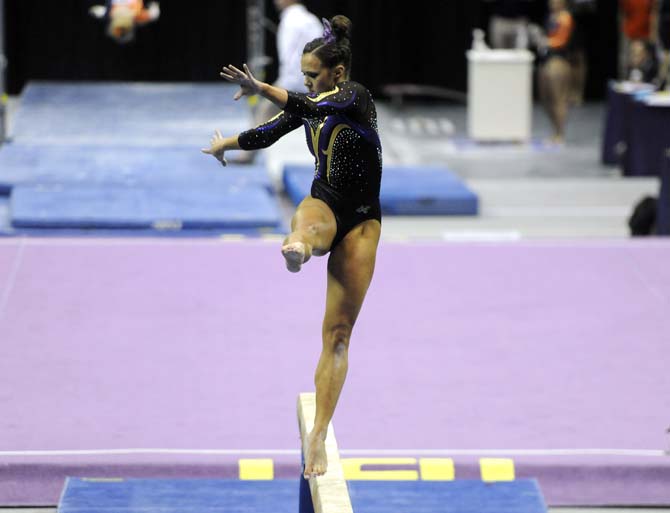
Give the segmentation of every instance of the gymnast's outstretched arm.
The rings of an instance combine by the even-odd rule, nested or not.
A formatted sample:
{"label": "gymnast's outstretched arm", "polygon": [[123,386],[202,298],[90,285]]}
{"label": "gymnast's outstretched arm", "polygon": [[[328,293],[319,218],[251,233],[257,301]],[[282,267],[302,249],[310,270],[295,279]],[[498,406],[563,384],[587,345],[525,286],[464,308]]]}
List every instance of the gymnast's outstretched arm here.
{"label": "gymnast's outstretched arm", "polygon": [[367,96],[363,87],[351,81],[344,84],[336,85],[334,89],[316,96],[295,92],[290,92],[284,89],[257,80],[245,64],[241,70],[231,65],[224,67],[221,76],[229,81],[240,85],[240,89],[235,96],[236,100],[245,95],[259,94],[266,98],[285,111],[300,117],[317,117],[345,112],[363,114],[367,108]]}
{"label": "gymnast's outstretched arm", "polygon": [[235,136],[225,137],[217,130],[211,140],[210,148],[203,148],[201,152],[212,155],[225,166],[226,162],[224,155],[225,151],[233,149],[252,150],[265,148],[271,145],[284,135],[297,128],[302,124],[301,118],[282,111],[282,112],[267,121],[256,127],[243,132]]}

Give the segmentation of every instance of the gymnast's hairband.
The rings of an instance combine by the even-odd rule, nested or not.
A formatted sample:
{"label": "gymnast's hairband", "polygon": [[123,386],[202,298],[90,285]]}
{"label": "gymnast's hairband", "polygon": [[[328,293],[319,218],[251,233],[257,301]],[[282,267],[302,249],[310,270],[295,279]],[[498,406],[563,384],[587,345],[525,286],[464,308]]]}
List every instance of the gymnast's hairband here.
{"label": "gymnast's hairband", "polygon": [[323,35],[322,37],[325,43],[328,44],[336,42],[336,38],[332,31],[332,27],[330,23],[326,18],[322,18],[322,22],[324,29]]}

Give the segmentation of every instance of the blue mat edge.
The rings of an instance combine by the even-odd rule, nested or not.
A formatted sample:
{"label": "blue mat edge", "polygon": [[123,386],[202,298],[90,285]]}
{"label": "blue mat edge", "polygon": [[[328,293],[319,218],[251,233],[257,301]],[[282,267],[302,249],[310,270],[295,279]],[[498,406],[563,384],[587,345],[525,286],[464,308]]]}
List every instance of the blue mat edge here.
{"label": "blue mat edge", "polygon": [[[422,169],[426,171],[443,173],[446,178],[451,178],[463,193],[463,196],[437,200],[414,198],[407,198],[397,199],[387,193],[382,192],[380,200],[383,215],[422,216],[434,216],[438,215],[459,216],[477,216],[479,212],[479,197],[453,173],[449,169],[437,166],[416,166],[417,170]],[[282,180],[286,191],[294,205],[298,205],[309,192],[307,175],[313,176],[313,169],[307,165],[297,164],[286,164],[283,170]],[[385,166],[384,171],[390,173],[400,170],[413,169],[411,166]]]}
{"label": "blue mat edge", "polygon": [[[119,215],[119,220],[94,220],[83,217],[79,220],[65,219],[54,217],[50,219],[23,217],[16,218],[13,211],[16,199],[13,192],[9,199],[9,215],[12,228],[56,229],[89,230],[87,229],[153,230],[163,231],[162,225],[166,225],[168,231],[199,229],[212,230],[277,228],[282,224],[281,214],[276,196],[270,194],[264,187],[251,185],[238,188],[252,193],[261,193],[263,200],[268,200],[266,205],[272,212],[271,217],[263,217],[242,219],[196,220],[185,220],[176,218],[164,219],[146,219],[128,220]],[[110,191],[115,190],[119,193],[158,190],[158,188],[145,188],[109,187],[97,185],[77,187],[83,190],[93,190]],[[46,192],[58,194],[59,190],[42,191],[40,185],[22,185],[15,188],[20,200],[23,194]],[[165,187],[166,191],[180,190],[172,187]]]}

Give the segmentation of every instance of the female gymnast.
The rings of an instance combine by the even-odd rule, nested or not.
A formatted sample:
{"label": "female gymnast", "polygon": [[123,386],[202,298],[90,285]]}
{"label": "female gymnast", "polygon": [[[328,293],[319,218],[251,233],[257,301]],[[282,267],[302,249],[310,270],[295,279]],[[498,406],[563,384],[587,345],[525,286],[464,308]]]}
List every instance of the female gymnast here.
{"label": "female gymnast", "polygon": [[351,61],[350,33],[351,21],[340,15],[324,21],[324,35],[304,45],[301,67],[308,93],[291,92],[256,80],[245,64],[241,70],[231,65],[224,67],[221,77],[240,85],[235,100],[247,95],[260,94],[282,109],[281,113],[255,128],[231,137],[224,137],[217,131],[211,141],[211,147],[201,150],[225,164],[224,152],[231,149],[253,150],[267,147],[289,132],[304,125],[309,149],[314,156],[316,168],[310,194],[299,205],[291,223],[291,232],[284,241],[281,250],[289,271],[296,272],[313,256],[328,254],[326,306],[322,329],[322,350],[315,374],[316,411],[314,428],[309,435],[304,468],[305,478],[322,475],[328,470],[324,439],[346,377],[351,333],[372,278],[381,230],[381,212],[379,198],[382,164],[382,151],[377,129],[376,110],[370,92],[360,84],[349,80]]}

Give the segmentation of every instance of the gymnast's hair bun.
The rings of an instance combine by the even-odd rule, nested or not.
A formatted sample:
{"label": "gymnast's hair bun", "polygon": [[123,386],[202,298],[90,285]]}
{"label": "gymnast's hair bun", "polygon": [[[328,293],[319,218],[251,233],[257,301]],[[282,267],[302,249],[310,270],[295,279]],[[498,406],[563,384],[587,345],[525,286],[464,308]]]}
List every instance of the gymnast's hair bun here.
{"label": "gymnast's hair bun", "polygon": [[335,15],[330,21],[333,33],[338,43],[345,41],[349,41],[351,37],[352,25],[351,20],[347,17],[343,15]]}

